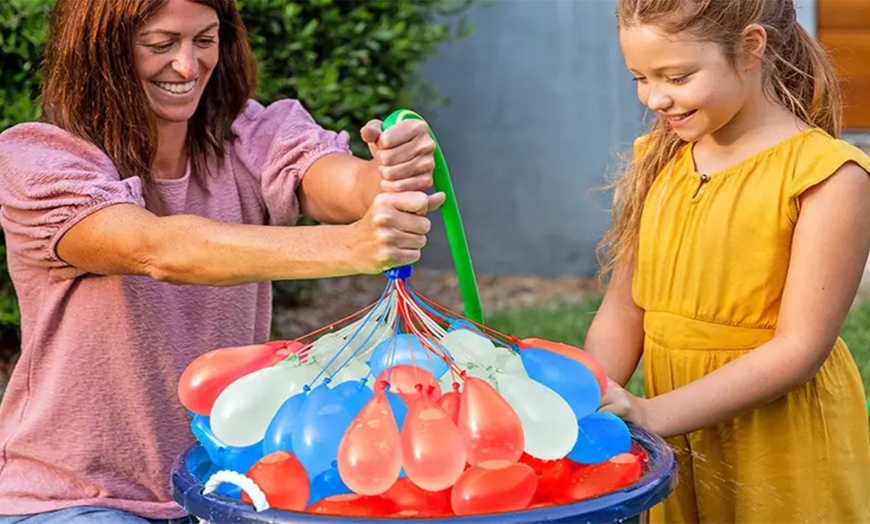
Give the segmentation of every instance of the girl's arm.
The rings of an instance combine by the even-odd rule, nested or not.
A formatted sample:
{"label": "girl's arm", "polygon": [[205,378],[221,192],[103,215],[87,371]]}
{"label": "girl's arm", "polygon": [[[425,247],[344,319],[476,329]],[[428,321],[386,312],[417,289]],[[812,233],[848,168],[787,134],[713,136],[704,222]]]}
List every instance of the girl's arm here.
{"label": "girl's arm", "polygon": [[585,340],[584,348],[601,363],[608,376],[618,384],[624,386],[632,376],[639,362],[643,348],[643,327],[644,311],[633,301],[631,288],[634,269],[633,262],[619,264],[615,268],[600,307],[596,313]]}
{"label": "girl's arm", "polygon": [[870,179],[868,172],[849,162],[824,182],[804,193],[799,217],[794,233],[790,264],[774,337],[767,343],[696,381],[650,400],[625,396],[630,406],[624,407],[628,419],[662,436],[683,434],[715,424],[773,400],[811,380],[828,357],[855,296],[870,252]]}

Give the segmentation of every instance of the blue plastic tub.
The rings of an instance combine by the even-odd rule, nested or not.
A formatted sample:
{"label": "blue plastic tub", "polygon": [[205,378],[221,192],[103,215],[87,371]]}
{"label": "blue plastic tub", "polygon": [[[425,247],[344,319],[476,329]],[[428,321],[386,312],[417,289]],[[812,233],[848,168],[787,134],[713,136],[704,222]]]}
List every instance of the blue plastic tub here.
{"label": "blue plastic tub", "polygon": [[374,520],[402,524],[424,523],[429,524],[527,524],[542,523],[571,524],[601,524],[618,522],[640,514],[665,499],[671,493],[676,481],[676,465],[673,451],[662,439],[636,427],[631,427],[632,438],[648,454],[648,464],[641,478],[629,487],[599,497],[570,504],[514,512],[460,517],[416,519],[383,519],[340,517],[270,509],[258,513],[252,506],[218,494],[203,495],[205,476],[213,467],[202,446],[193,446],[176,459],[171,478],[174,499],[193,516],[214,524],[231,523],[273,523],[277,524],[308,523],[357,524]]}

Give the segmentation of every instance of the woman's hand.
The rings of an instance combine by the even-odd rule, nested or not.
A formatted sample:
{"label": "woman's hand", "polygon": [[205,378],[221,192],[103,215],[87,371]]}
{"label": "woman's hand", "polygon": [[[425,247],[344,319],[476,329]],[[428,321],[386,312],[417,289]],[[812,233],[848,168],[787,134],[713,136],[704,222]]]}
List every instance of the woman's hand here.
{"label": "woman's hand", "polygon": [[358,263],[357,270],[362,273],[375,274],[397,266],[412,264],[421,258],[421,249],[426,245],[426,236],[431,228],[431,222],[425,215],[441,206],[444,201],[444,193],[429,195],[420,191],[409,191],[397,193],[382,193],[376,196],[370,208],[362,219],[349,226],[352,232],[351,238],[354,261]]}
{"label": "woman's hand", "polygon": [[649,424],[648,415],[650,400],[636,396],[630,393],[613,380],[608,378],[607,390],[602,399],[599,411],[608,412],[617,416],[626,421],[641,427],[649,431],[653,431]]}
{"label": "woman's hand", "polygon": [[361,137],[368,145],[382,179],[381,188],[384,192],[427,191],[433,186],[433,172],[435,164],[434,154],[436,147],[436,143],[429,133],[429,126],[422,120],[405,120],[383,131],[381,131],[382,121],[372,120],[361,129]]}
{"label": "woman's hand", "polygon": [[[361,129],[361,137],[368,145],[373,156],[373,160],[364,160],[348,154],[328,154],[313,162],[302,178],[298,192],[302,214],[323,224],[349,224],[359,220],[372,208],[375,196],[381,193],[426,192],[432,188],[433,182],[435,140],[430,136],[428,125],[421,120],[405,120],[382,132],[380,121],[372,120]],[[435,199],[444,199],[443,194]]]}

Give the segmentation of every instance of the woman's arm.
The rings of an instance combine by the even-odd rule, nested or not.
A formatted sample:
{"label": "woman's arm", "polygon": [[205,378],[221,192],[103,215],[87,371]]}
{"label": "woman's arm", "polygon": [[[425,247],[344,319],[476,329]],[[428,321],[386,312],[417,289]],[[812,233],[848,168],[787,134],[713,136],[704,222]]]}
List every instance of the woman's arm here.
{"label": "woman's arm", "polygon": [[431,226],[425,215],[443,204],[445,194],[424,194],[432,184],[434,142],[428,134],[428,126],[419,121],[405,121],[381,133],[380,122],[372,121],[362,131],[363,138],[369,145],[374,157],[373,161],[365,161],[346,154],[328,154],[313,162],[302,178],[299,194],[303,214],[322,222],[337,224],[306,227],[282,227],[230,224],[190,215],[158,217],[135,205],[120,204],[104,208],[83,219],[64,234],[57,247],[58,257],[79,269],[103,275],[125,274],[146,275],[158,280],[175,283],[224,286],[271,280],[321,278],[364,273],[379,273],[391,267],[416,263]]}
{"label": "woman's arm", "polygon": [[349,225],[334,226],[286,227],[230,224],[190,215],[159,217],[136,205],[119,204],[96,211],[72,227],[59,241],[57,251],[61,259],[82,270],[103,275],[134,274],[174,283],[225,286],[271,280],[320,278],[362,273],[377,273],[394,266],[415,263],[418,259],[431,223],[424,215],[444,201],[421,192],[379,194],[361,219]]}
{"label": "woman's arm", "polygon": [[420,120],[406,120],[382,132],[380,121],[370,121],[361,131],[361,137],[368,144],[373,156],[372,160],[366,161],[347,154],[331,154],[323,156],[312,164],[302,178],[298,193],[303,215],[322,223],[335,224],[346,224],[360,219],[371,205],[376,195],[383,191],[395,192],[406,191],[427,191],[433,183],[435,141],[430,137],[428,126]]}
{"label": "woman's arm", "polygon": [[632,376],[639,362],[643,348],[643,327],[644,311],[633,301],[631,289],[634,267],[632,262],[619,264],[615,268],[600,307],[596,313],[585,340],[584,348],[602,364],[608,376],[620,385],[624,386]]}
{"label": "woman's arm", "polygon": [[609,392],[605,408],[662,436],[683,434],[712,425],[769,402],[811,380],[828,357],[855,296],[870,250],[870,176],[857,165],[849,163],[840,168],[831,178],[804,193],[800,213],[794,234],[789,270],[774,337],[767,343],[694,382],[652,399],[640,399],[620,391]]}

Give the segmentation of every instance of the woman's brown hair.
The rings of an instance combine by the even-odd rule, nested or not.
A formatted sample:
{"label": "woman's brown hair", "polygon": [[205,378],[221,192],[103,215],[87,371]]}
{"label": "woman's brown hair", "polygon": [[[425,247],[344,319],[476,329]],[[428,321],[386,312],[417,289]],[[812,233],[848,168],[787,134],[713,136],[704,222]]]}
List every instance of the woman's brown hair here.
{"label": "woman's brown hair", "polygon": [[[738,48],[743,30],[751,24],[760,24],[767,32],[767,44],[764,58],[765,88],[772,99],[777,100],[808,125],[820,128],[836,137],[841,131],[841,96],[835,71],[823,47],[798,23],[793,0],[619,0],[617,6],[617,24],[622,28],[645,24],[654,25],[669,34],[687,32],[698,39],[717,43],[733,64],[741,52]],[[615,193],[612,225],[599,246],[599,257],[602,263],[601,277],[606,277],[618,262],[633,258],[637,243],[644,202],[654,180],[684,144],[662,117],[658,116],[650,130],[642,140],[627,168],[614,185]]]}
{"label": "woman's brown hair", "polygon": [[[58,0],[52,11],[49,32],[50,36],[43,67],[42,108],[47,121],[96,144],[112,159],[122,178],[141,176],[148,208],[160,212],[163,208],[150,183],[150,171],[157,149],[157,136],[152,112],[134,68],[133,51],[135,34],[148,19],[165,6],[166,0]],[[233,0],[191,0],[211,8],[217,13],[219,21],[219,60],[188,128],[188,150],[193,178],[201,183],[207,174],[209,160],[223,161],[225,143],[234,138],[232,123],[253,94],[255,86],[255,65],[244,24]]]}

